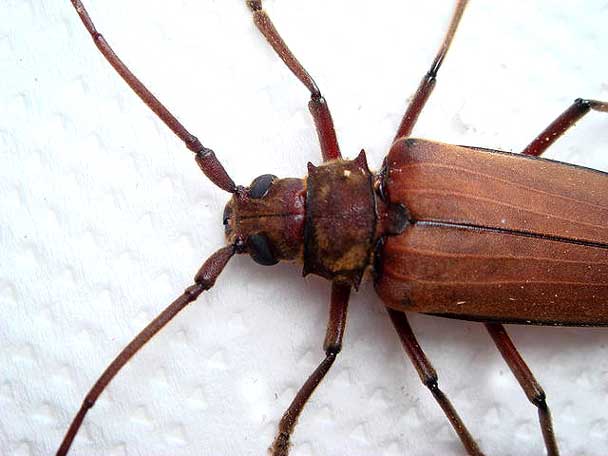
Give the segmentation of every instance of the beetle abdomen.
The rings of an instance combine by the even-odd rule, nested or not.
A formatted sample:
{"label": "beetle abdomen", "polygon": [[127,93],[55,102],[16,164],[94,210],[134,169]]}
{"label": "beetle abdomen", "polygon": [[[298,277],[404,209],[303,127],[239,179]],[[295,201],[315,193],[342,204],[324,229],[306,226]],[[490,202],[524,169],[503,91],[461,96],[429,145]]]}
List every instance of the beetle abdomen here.
{"label": "beetle abdomen", "polygon": [[503,153],[409,139],[396,142],[386,160],[385,189],[390,202],[406,204],[412,220],[403,234],[387,237],[381,252],[383,265],[376,280],[376,290],[388,306],[401,309],[483,321],[497,320],[531,324],[608,325],[608,175],[597,171],[551,161]]}

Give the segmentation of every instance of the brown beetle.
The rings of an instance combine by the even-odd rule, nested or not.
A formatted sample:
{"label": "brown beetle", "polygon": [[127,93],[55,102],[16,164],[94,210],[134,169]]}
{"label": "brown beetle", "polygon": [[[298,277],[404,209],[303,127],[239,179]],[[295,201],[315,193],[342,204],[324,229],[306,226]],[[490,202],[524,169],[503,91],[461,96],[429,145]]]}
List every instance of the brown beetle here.
{"label": "brown beetle", "polygon": [[[288,213],[295,218],[309,219],[315,228],[323,223],[316,223],[328,212],[327,207],[313,208],[309,201],[313,200],[324,202],[323,195],[339,192],[336,182],[342,180],[347,184],[343,191],[343,197],[336,201],[327,201],[328,207],[335,207],[338,202],[346,203],[346,208],[369,208],[373,206],[374,210],[362,215],[361,222],[356,224],[353,237],[366,239],[365,245],[356,244],[345,253],[344,247],[329,241],[334,239],[337,233],[350,233],[348,223],[334,233],[334,224],[329,222],[317,232],[307,233],[306,226],[311,227],[310,223],[302,227],[303,245],[297,245],[284,249],[280,248],[276,239],[266,234],[262,236],[258,231],[259,226],[252,230],[243,228],[243,224],[235,225],[235,220],[241,218],[249,220],[250,217],[242,217],[250,208],[249,203],[254,200],[267,198],[266,191],[270,192],[273,187],[289,183],[265,177],[255,181],[248,190],[235,189],[223,172],[217,172],[218,166],[212,154],[196,145],[197,152],[204,151],[198,157],[201,167],[222,187],[235,193],[235,200],[228,207],[225,220],[229,237],[239,251],[247,251],[261,264],[270,264],[279,259],[291,259],[303,254],[307,270],[327,278],[333,278],[335,283],[334,294],[338,303],[345,301],[346,285],[357,286],[362,271],[373,258],[379,261],[375,270],[380,294],[387,300],[395,302],[395,296],[399,297],[400,305],[422,302],[416,292],[428,297],[428,290],[395,290],[401,282],[389,284],[387,278],[390,274],[381,266],[387,255],[397,255],[402,248],[409,249],[411,244],[401,244],[406,234],[426,226],[433,230],[454,229],[458,232],[457,238],[449,242],[450,233],[433,238],[448,243],[439,247],[436,253],[446,253],[443,249],[447,249],[450,257],[464,254],[450,250],[457,246],[462,247],[466,237],[462,233],[475,232],[475,236],[489,235],[488,252],[493,251],[493,245],[498,242],[490,235],[507,236],[516,236],[518,248],[520,244],[531,239],[542,241],[579,246],[583,249],[590,247],[594,253],[605,245],[601,239],[595,240],[596,232],[587,237],[563,236],[563,229],[554,233],[539,231],[530,231],[520,226],[510,226],[506,227],[502,215],[491,226],[481,225],[458,214],[458,219],[443,219],[435,214],[427,215],[427,209],[421,201],[422,209],[413,210],[414,203],[405,204],[405,199],[395,199],[393,189],[401,188],[404,183],[396,175],[413,157],[420,161],[422,170],[425,163],[438,164],[434,157],[439,156],[443,158],[458,156],[464,161],[478,159],[489,163],[488,156],[492,157],[491,164],[484,176],[489,180],[497,180],[497,176],[492,176],[492,170],[504,170],[516,163],[531,167],[531,170],[538,170],[545,162],[519,158],[472,148],[459,148],[408,139],[396,142],[387,160],[384,171],[376,180],[368,171],[363,155],[349,165],[338,163],[331,164],[326,167],[311,168],[307,187],[294,183],[294,202],[302,201],[305,191],[307,204],[301,205],[288,203],[289,209],[307,206],[303,212],[295,211]],[[537,317],[536,323],[597,324],[605,324],[605,312],[590,311],[590,315],[599,318],[593,321],[577,319],[568,321],[565,316],[573,314],[569,310],[546,316],[546,309],[539,313],[538,309],[531,309],[527,314],[523,312],[500,315],[500,321],[510,321],[533,320]],[[489,318],[488,310],[492,303],[478,300],[484,293],[461,299],[444,298],[441,302],[450,302],[463,309],[466,304],[477,302],[476,306],[467,308],[461,313],[445,307],[439,310],[433,309],[432,313],[450,314],[454,316],[486,320]],[[578,102],[570,109],[568,117],[570,123],[589,107],[605,110],[607,105],[597,102]],[[588,181],[600,173],[583,174],[591,172],[577,168],[560,165],[554,171],[568,172],[566,177],[571,178],[575,174],[580,172],[578,182]],[[323,100],[313,92],[312,110],[318,109],[320,113],[317,115],[320,125],[328,124],[327,116],[328,112],[324,110]],[[591,282],[584,282],[589,277],[581,272],[582,284],[593,284],[602,290],[603,271],[593,269],[592,273],[601,275],[591,276]],[[336,157],[333,139],[327,136],[327,130],[321,127],[325,141],[325,151],[327,157]],[[531,296],[530,292],[524,291],[522,295],[514,295],[511,289],[502,296],[507,303]],[[486,202],[496,188],[480,182],[479,187],[482,195],[486,191],[489,195],[484,195]],[[530,199],[530,192],[537,193],[538,189],[530,190],[529,182],[519,182],[518,187],[528,187],[528,193],[524,193],[522,199],[526,200]],[[594,213],[599,219],[580,222],[583,224],[600,225],[604,214],[600,211]],[[410,263],[403,258],[396,257],[387,264],[398,267]],[[564,262],[581,261],[574,249],[566,255],[573,255],[564,258]],[[585,196],[581,195],[578,202],[587,205],[602,206],[595,200],[585,200]],[[512,257],[516,244],[506,245],[505,257]],[[479,272],[479,266],[473,265],[470,270],[484,277],[488,277],[488,272]],[[206,284],[204,276],[218,263],[212,260],[210,269],[206,269],[201,277],[201,283]],[[595,299],[599,295],[599,304],[603,302],[601,292],[593,292],[587,297]],[[454,180],[461,178],[453,169],[448,172],[448,177]],[[600,199],[603,199],[602,187],[605,183],[605,177],[599,178]],[[446,190],[440,186],[444,181],[437,182],[437,187],[430,190],[441,193]],[[407,136],[413,123],[402,128],[402,136]],[[474,164],[459,171],[472,173],[476,171]],[[217,258],[223,261],[227,259],[228,252],[224,249]],[[474,452],[473,443],[468,437],[463,437],[469,446],[469,451]],[[498,327],[493,327],[492,332],[499,339],[502,333]],[[355,177],[363,176],[353,189],[350,185]],[[559,296],[573,296],[571,287]],[[497,211],[490,207],[484,214],[496,215]],[[420,266],[425,269],[433,263],[419,262]],[[395,323],[403,329],[408,329],[401,320]],[[413,179],[406,180],[415,186],[417,182],[415,174]],[[501,159],[509,160],[507,165],[498,165]],[[565,300],[565,307],[573,305],[573,300]],[[415,242],[430,242],[423,236]],[[429,244],[421,244],[421,251],[428,249]],[[445,205],[452,207],[455,203],[445,200]],[[557,136],[562,130],[555,129],[551,131]],[[429,312],[431,308],[425,307],[420,311]],[[462,429],[456,420],[457,427],[464,436]],[[494,292],[497,298],[501,296],[495,288]],[[505,199],[512,196],[510,192],[505,194]],[[532,148],[536,151],[540,148],[538,144]],[[538,224],[546,229],[549,224]],[[410,335],[407,341],[411,344],[413,340]],[[597,263],[584,264],[586,268]],[[331,189],[325,188],[329,180]],[[565,190],[557,196],[563,198]],[[467,215],[475,208],[467,209]],[[521,207],[517,207],[517,213],[521,213]],[[348,220],[360,220],[351,216]],[[429,86],[423,86],[423,90],[418,94],[424,94],[424,88]],[[440,154],[447,152],[448,156],[444,157]],[[357,210],[356,215],[360,215],[362,210]],[[381,245],[381,241],[387,242],[386,246]],[[349,196],[357,196],[350,201]],[[514,273],[522,273],[515,268]],[[419,256],[420,250],[413,253]],[[584,286],[582,292],[590,287]],[[461,263],[456,264],[460,267],[465,265]],[[435,270],[430,274],[439,274]],[[333,333],[342,333],[341,329]],[[413,274],[421,274],[418,270]],[[554,212],[551,216],[558,217]],[[393,246],[388,245],[393,240]],[[528,224],[527,218],[523,223]],[[311,179],[319,174],[318,178]],[[444,214],[449,212],[439,211]],[[399,271],[393,274],[399,275]]]}

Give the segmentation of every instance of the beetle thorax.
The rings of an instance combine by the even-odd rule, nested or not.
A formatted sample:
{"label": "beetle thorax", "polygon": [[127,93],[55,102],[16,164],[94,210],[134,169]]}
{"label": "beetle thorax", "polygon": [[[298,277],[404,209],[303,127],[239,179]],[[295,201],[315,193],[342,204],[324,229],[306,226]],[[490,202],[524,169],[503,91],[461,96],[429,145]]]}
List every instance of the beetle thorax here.
{"label": "beetle thorax", "polygon": [[308,168],[306,218],[304,237],[304,274],[312,273],[333,280],[337,280],[358,287],[364,272],[370,263],[376,239],[376,198],[373,187],[373,177],[368,168],[365,155],[362,150],[358,157],[353,161],[339,160],[329,162],[317,167],[309,164]]}

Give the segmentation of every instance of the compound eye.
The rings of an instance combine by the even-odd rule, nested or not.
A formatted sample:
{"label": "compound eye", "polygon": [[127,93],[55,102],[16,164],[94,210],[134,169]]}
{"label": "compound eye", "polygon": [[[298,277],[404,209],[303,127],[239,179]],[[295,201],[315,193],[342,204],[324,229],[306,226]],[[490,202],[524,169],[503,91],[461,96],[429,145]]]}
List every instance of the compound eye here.
{"label": "compound eye", "polygon": [[230,234],[231,229],[230,226],[230,220],[232,216],[233,211],[231,205],[227,204],[224,209],[223,218],[224,229],[226,234]]}
{"label": "compound eye", "polygon": [[250,198],[257,199],[263,198],[268,192],[270,187],[274,181],[278,177],[270,174],[266,174],[258,177],[253,180],[249,188],[249,192],[248,193]]}
{"label": "compound eye", "polygon": [[275,257],[271,249],[270,242],[265,234],[253,234],[248,236],[247,241],[247,249],[250,255],[255,262],[261,265],[270,266],[278,263],[278,261]]}

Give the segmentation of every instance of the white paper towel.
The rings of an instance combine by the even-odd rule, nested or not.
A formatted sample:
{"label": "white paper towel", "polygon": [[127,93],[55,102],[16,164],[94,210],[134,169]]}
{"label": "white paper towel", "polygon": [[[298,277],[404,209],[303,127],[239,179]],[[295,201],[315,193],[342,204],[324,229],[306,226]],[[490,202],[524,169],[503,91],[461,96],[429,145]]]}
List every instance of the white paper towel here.
{"label": "white paper towel", "polygon": [[[0,25],[1,96],[0,135],[0,311],[0,446],[5,455],[44,455],[53,453],[85,394],[111,359],[146,323],[182,291],[206,257],[224,243],[220,216],[228,197],[205,180],[188,152],[130,91],[98,53],[68,1],[3,1]],[[88,415],[71,455],[262,455],[272,440],[278,420],[302,382],[320,361],[328,307],[328,284],[316,278],[301,279],[298,266],[260,267],[245,257],[233,260],[212,290],[183,312],[121,372]],[[319,149],[307,106],[308,94],[261,38],[243,1],[87,1],[87,5],[99,29],[129,66],[204,143],[213,148],[235,180],[246,185],[257,175],[303,176],[307,161],[319,162]],[[472,1],[439,77],[438,85],[415,130],[416,136],[518,152],[577,97],[608,99],[607,1],[477,1]],[[319,84],[331,107],[344,155],[352,158],[364,146],[371,166],[379,168],[405,106],[431,62],[447,26],[453,1],[266,1],[266,7],[283,36]],[[464,454],[451,428],[405,356],[378,299],[368,283],[352,300],[343,352],[304,412],[293,438],[293,455],[393,455]],[[421,343],[438,371],[441,384],[488,455],[538,455],[544,452],[536,415],[481,325],[421,316],[410,317]],[[608,334],[605,330],[510,327],[511,335],[546,390],[562,454],[606,454],[608,447]],[[593,112],[547,153],[548,157],[608,170],[608,117]]]}

